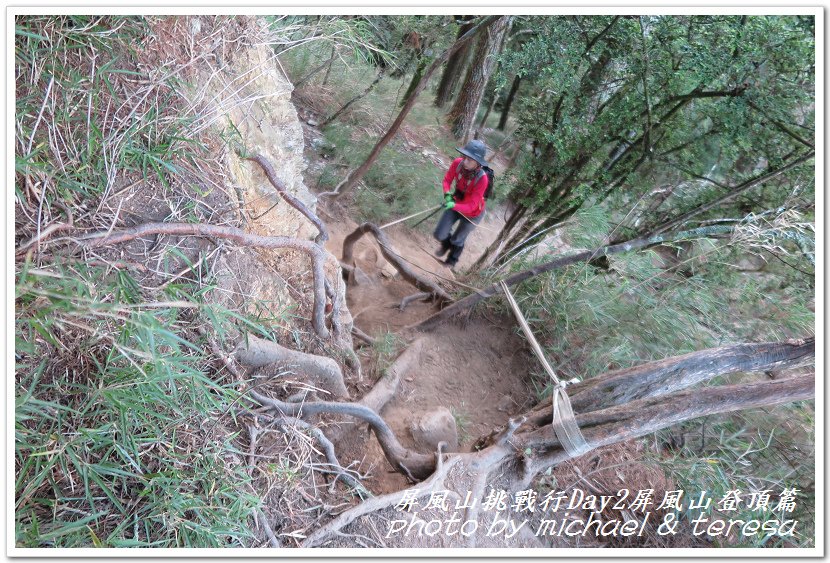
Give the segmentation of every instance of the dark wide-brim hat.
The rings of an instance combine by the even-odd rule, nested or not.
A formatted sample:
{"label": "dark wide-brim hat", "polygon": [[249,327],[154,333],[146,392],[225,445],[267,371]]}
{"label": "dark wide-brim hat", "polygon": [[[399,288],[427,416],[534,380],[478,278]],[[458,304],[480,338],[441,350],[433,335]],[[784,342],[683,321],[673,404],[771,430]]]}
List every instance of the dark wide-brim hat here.
{"label": "dark wide-brim hat", "polygon": [[483,166],[489,166],[489,163],[485,160],[486,152],[486,146],[481,140],[471,140],[463,147],[457,149],[458,152],[474,160]]}

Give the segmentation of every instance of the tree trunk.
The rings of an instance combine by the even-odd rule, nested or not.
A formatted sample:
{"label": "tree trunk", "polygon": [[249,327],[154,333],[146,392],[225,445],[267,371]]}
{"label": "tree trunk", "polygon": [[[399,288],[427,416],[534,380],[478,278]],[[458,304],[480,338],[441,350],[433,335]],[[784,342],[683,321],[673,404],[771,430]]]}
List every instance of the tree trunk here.
{"label": "tree trunk", "polygon": [[[462,71],[469,52],[469,42],[466,45],[451,55],[447,62],[438,87],[434,103],[435,106],[442,107],[449,101],[455,88]],[[465,34],[473,27],[474,18],[471,16],[456,16],[456,20],[463,20],[466,22],[461,25],[457,34],[457,40],[461,38]]]}
{"label": "tree trunk", "polygon": [[486,35],[480,38],[475,52],[463,84],[454,104],[448,115],[448,119],[454,136],[462,142],[466,142],[470,136],[475,117],[484,93],[484,89],[495,65],[496,55],[503,39],[510,19],[508,16],[502,16],[488,27]]}
{"label": "tree trunk", "polygon": [[332,53],[330,57],[328,66],[321,85],[325,86],[327,83],[336,54],[337,50],[336,46],[332,48]]}
{"label": "tree trunk", "polygon": [[399,105],[403,107],[411,96],[421,79],[428,62],[428,57],[421,55],[419,58],[418,64],[408,87]]}
{"label": "tree trunk", "polygon": [[[500,92],[497,88],[494,88],[491,99],[479,125],[478,129],[483,129],[490,114],[499,96]],[[510,30],[512,26],[512,19],[507,23],[507,28],[503,34],[499,45],[497,54],[495,58],[498,60],[501,56],[508,41],[507,38],[510,33]],[[497,63],[496,68],[493,72],[493,76],[497,75],[500,67],[500,63]],[[479,138],[478,133],[475,138]]]}
{"label": "tree trunk", "polygon": [[499,255],[504,243],[510,232],[521,219],[527,211],[527,207],[519,203],[514,211],[513,211],[503,227],[499,232],[496,239],[486,248],[484,252],[473,265],[471,271],[477,271],[491,263],[490,257]]}
{"label": "tree trunk", "polygon": [[509,111],[519,87],[521,80],[521,76],[516,75],[513,81],[504,104],[499,122],[496,129],[503,131],[506,127]]}
{"label": "tree trunk", "polygon": [[[537,275],[578,263],[589,262],[598,258],[605,256],[638,250],[661,244],[683,240],[689,240],[716,235],[724,235],[733,233],[733,226],[716,225],[691,230],[645,238],[634,239],[618,244],[600,247],[592,251],[585,251],[557,258],[529,269],[513,274],[503,280],[511,287]],[[501,293],[501,288],[498,282],[457,301],[451,305],[413,327],[422,331],[428,330],[455,315],[470,308],[485,299]]]}
{"label": "tree trunk", "polygon": [[382,150],[391,140],[395,135],[406,117],[411,110],[419,94],[426,86],[430,78],[437,68],[446,61],[448,57],[462,47],[482,30],[487,28],[493,21],[499,19],[499,16],[489,16],[472,28],[452,46],[433,61],[403,108],[384,136],[379,140],[366,159],[358,168],[350,173],[336,188],[333,192],[328,192],[319,196],[328,195],[339,197],[350,192],[372,166]]}
{"label": "tree trunk", "polygon": [[483,116],[478,126],[479,130],[484,128],[487,120],[497,100],[498,96],[498,92],[494,91],[492,95],[492,99],[491,99]]}

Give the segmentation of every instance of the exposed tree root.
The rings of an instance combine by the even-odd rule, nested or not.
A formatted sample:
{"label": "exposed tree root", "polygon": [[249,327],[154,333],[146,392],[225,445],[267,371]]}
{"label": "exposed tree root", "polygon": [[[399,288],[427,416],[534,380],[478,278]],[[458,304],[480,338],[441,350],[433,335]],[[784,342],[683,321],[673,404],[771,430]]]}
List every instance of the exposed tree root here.
{"label": "exposed tree root", "polygon": [[[324,267],[327,253],[317,244],[289,237],[253,235],[233,227],[223,227],[211,225],[182,223],[146,223],[133,228],[127,229],[111,234],[104,232],[91,235],[83,238],[89,248],[94,248],[126,242],[145,236],[160,234],[176,236],[196,236],[229,239],[241,246],[259,247],[272,249],[279,248],[289,248],[303,251],[311,257],[312,261],[314,302],[313,307],[312,324],[315,331],[321,338],[328,339],[330,335],[325,323],[325,308],[326,300]],[[338,316],[340,311],[334,311]]]}
{"label": "exposed tree root", "polygon": [[260,508],[257,508],[258,519],[265,531],[270,543],[273,548],[281,548],[282,546],[279,540],[276,536],[273,530],[268,521],[267,516]]}
{"label": "exposed tree root", "polygon": [[289,403],[270,398],[252,390],[248,392],[251,397],[262,405],[269,408],[277,415],[294,417],[321,414],[331,414],[353,416],[369,424],[375,433],[386,457],[395,468],[402,473],[411,475],[415,479],[423,479],[429,476],[434,468],[434,459],[430,456],[410,450],[402,446],[395,435],[386,423],[375,411],[361,404],[328,402],[323,401],[302,403]]}
{"label": "exposed tree root", "polygon": [[361,398],[359,403],[379,413],[389,400],[393,398],[398,388],[402,376],[421,360],[424,339],[420,338],[414,341],[401,353],[368,393]]}
{"label": "exposed tree root", "polygon": [[[397,505],[405,494],[420,498],[438,490],[447,490],[461,498],[468,490],[474,491],[479,502],[487,482],[497,473],[506,473],[513,486],[526,487],[539,472],[569,460],[569,455],[560,447],[552,428],[548,426],[525,435],[510,435],[518,424],[514,423],[505,435],[507,439],[475,453],[452,454],[441,464],[436,464],[436,471],[429,479],[407,490],[374,498],[345,512],[303,541],[303,547],[319,546],[357,518]],[[586,438],[593,448],[633,439],[696,417],[813,398],[814,377],[800,377],[781,381],[726,386],[687,391],[670,396],[645,399],[576,417]],[[456,474],[465,476],[455,482],[447,482],[447,476],[451,467],[458,467]],[[477,509],[472,507],[467,510],[466,519],[476,519]],[[532,453],[526,454],[528,447]]]}
{"label": "exposed tree root", "polygon": [[415,294],[404,297],[401,301],[399,306],[399,310],[402,311],[412,302],[420,299],[424,299],[429,297],[433,294],[426,292],[420,292]]}
{"label": "exposed tree root", "polygon": [[370,345],[375,345],[376,339],[370,336],[356,326],[352,326],[352,334],[360,339]]}
{"label": "exposed tree root", "polygon": [[258,163],[262,168],[267,178],[282,198],[306,217],[317,227],[319,233],[315,239],[316,243],[321,244],[329,239],[328,231],[324,223],[310,210],[306,207],[304,203],[288,192],[286,188],[277,176],[270,162],[262,154],[256,154],[244,158]]}
{"label": "exposed tree root", "polygon": [[[302,547],[316,547],[327,541],[337,534],[341,529],[362,516],[395,506],[400,502],[403,492],[398,492],[372,498],[341,514],[331,522],[316,531],[303,541]],[[422,498],[434,492],[444,489],[444,480],[451,469],[461,460],[458,456],[442,464],[441,470],[437,471],[427,480],[418,484],[417,487],[409,490],[415,498]]]}
{"label": "exposed tree root", "polygon": [[376,239],[384,257],[401,275],[407,281],[422,290],[438,296],[443,302],[451,302],[452,298],[445,290],[430,280],[418,274],[408,266],[405,262],[401,260],[399,252],[392,246],[384,232],[375,225],[370,223],[364,223],[346,237],[343,244],[343,262],[353,266],[354,262],[353,252],[355,243],[366,233],[371,233]]}
{"label": "exposed tree root", "polygon": [[348,398],[349,396],[340,367],[333,359],[327,357],[308,354],[286,348],[276,343],[262,339],[252,335],[248,335],[246,340],[241,341],[234,352],[235,358],[243,365],[253,368],[266,368],[280,371],[286,368],[292,368],[309,377],[316,386],[341,398]]}

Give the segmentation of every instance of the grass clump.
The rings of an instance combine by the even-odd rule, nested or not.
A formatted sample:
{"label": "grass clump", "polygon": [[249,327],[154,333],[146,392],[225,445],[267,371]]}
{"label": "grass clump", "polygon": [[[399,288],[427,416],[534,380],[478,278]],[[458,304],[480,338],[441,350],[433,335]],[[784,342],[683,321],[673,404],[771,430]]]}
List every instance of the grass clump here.
{"label": "grass clump", "polygon": [[[197,114],[204,100],[188,101],[191,54],[178,49],[186,19],[101,16],[17,16],[15,22],[15,224],[17,253],[15,264],[15,541],[16,547],[241,547],[255,544],[252,515],[263,503],[260,485],[250,474],[239,446],[235,410],[240,408],[241,382],[218,369],[206,333],[220,341],[241,329],[268,336],[270,324],[285,325],[286,311],[217,287],[214,268],[222,250],[184,239],[169,245],[135,241],[116,250],[84,247],[81,235],[154,220],[227,222],[220,210],[236,208],[223,189],[209,119]],[[187,24],[216,25],[201,37],[224,33],[240,22],[222,17]],[[222,307],[227,301],[268,316],[259,320]],[[214,48],[188,36],[189,49]]]}
{"label": "grass clump", "polygon": [[372,362],[374,374],[379,377],[389,368],[398,354],[405,347],[405,342],[402,338],[391,332],[387,331],[377,336],[370,349],[370,355]]}
{"label": "grass clump", "polygon": [[[140,302],[128,273],[109,274],[101,268],[80,268],[72,270],[22,270],[16,281],[16,324],[15,471],[16,544],[20,547],[150,547],[201,547],[242,546],[250,536],[246,523],[259,501],[230,440],[235,436],[219,421],[238,397],[237,381],[215,381],[207,376],[208,355],[194,328],[205,318],[193,312],[208,307],[197,295],[189,295],[193,307],[149,306]],[[210,316],[229,322],[226,314],[215,309]]]}

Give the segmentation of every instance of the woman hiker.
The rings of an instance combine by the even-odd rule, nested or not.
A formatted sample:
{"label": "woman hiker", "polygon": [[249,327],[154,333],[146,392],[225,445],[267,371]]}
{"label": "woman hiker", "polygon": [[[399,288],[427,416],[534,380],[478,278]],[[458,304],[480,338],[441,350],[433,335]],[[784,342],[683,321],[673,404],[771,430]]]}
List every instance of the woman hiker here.
{"label": "woman hiker", "polygon": [[[466,238],[483,218],[485,211],[485,202],[484,195],[488,185],[488,176],[481,167],[490,165],[485,161],[486,148],[483,142],[478,140],[471,140],[462,148],[456,149],[464,156],[455,159],[451,164],[443,180],[443,189],[445,201],[443,213],[434,232],[434,236],[441,244],[435,256],[442,257],[449,252],[444,264],[451,268],[456,265],[463,250]],[[450,232],[457,221],[459,223],[454,233]],[[455,182],[455,190],[451,191],[453,182]]]}

